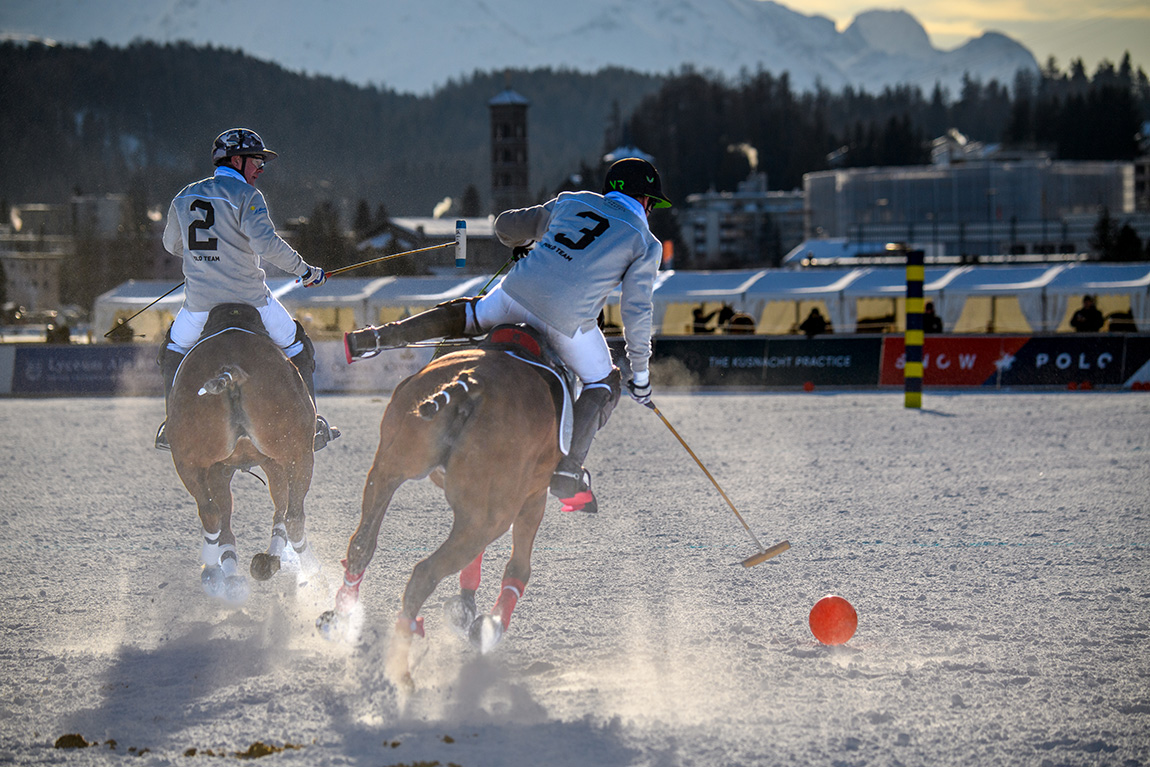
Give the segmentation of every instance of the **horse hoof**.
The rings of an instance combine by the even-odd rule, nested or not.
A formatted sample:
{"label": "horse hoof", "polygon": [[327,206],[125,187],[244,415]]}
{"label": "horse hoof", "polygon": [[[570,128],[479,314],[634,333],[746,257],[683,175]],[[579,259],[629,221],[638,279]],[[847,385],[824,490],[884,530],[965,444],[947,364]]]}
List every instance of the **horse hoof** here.
{"label": "horse hoof", "polygon": [[334,641],[339,638],[342,633],[343,625],[343,620],[341,615],[335,610],[327,610],[318,617],[315,622],[316,627],[322,637],[330,641]]}
{"label": "horse hoof", "polygon": [[208,596],[220,599],[232,604],[241,604],[245,602],[250,594],[250,586],[247,579],[242,576],[232,575],[225,575],[222,568],[217,566],[210,567],[204,566],[201,575],[201,582],[203,589]]}
{"label": "horse hoof", "polygon": [[469,638],[472,645],[483,654],[490,652],[500,641],[504,632],[501,620],[495,616],[487,614],[479,617],[472,623],[469,632]]}
{"label": "horse hoof", "polygon": [[460,636],[467,637],[469,633],[469,629],[475,621],[477,610],[474,595],[470,594],[465,595],[461,594],[447,599],[443,607],[444,616],[451,629]]}
{"label": "horse hoof", "polygon": [[253,556],[250,567],[251,576],[256,579],[262,581],[268,580],[279,571],[281,564],[280,557],[261,552]]}

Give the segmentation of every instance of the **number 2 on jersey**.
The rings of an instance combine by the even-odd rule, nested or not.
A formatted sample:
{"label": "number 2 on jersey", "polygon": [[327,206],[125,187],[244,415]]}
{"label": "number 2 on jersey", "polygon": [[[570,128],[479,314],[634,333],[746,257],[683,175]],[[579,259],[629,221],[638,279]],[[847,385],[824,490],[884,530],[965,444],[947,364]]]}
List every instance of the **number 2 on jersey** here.
{"label": "number 2 on jersey", "polygon": [[210,202],[197,199],[190,204],[190,211],[200,210],[204,212],[204,219],[193,219],[188,226],[188,241],[190,250],[217,250],[217,237],[208,236],[204,239],[199,239],[197,230],[204,230],[209,231],[214,223],[214,209]]}

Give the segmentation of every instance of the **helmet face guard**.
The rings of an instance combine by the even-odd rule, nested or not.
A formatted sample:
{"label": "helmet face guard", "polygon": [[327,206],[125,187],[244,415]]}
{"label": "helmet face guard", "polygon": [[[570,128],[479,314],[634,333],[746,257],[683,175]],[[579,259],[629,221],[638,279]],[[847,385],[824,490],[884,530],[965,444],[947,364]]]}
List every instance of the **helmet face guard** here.
{"label": "helmet face guard", "polygon": [[610,166],[604,180],[603,195],[614,190],[635,198],[646,196],[654,200],[654,208],[670,208],[671,204],[664,195],[661,188],[661,180],[658,172],[653,165],[645,160],[634,158],[626,158],[617,161]]}
{"label": "helmet face guard", "polygon": [[215,165],[223,164],[230,158],[236,156],[257,156],[262,158],[266,161],[276,157],[277,153],[267,149],[261,137],[254,131],[244,128],[232,128],[222,133],[216,137],[213,147],[212,158]]}

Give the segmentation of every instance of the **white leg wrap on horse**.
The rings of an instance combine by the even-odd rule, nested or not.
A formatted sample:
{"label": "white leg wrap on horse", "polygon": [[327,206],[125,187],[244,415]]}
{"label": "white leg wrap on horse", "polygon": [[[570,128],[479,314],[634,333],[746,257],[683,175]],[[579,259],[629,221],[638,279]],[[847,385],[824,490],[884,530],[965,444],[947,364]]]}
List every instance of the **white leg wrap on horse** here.
{"label": "white leg wrap on horse", "polygon": [[309,544],[306,534],[300,541],[292,541],[290,542],[293,549],[299,557],[301,571],[304,573],[313,573],[318,572],[322,569],[319,561]]}
{"label": "white leg wrap on horse", "polygon": [[219,565],[224,575],[229,577],[237,574],[238,566],[238,555],[234,544],[227,544],[219,547]]}
{"label": "white leg wrap on horse", "polygon": [[209,567],[218,566],[220,561],[220,549],[218,544],[220,533],[211,534],[205,531],[203,533],[203,543],[201,551],[201,560],[203,564]]}
{"label": "white leg wrap on horse", "polygon": [[288,542],[288,534],[284,523],[274,525],[270,542],[267,554],[272,557],[280,557]]}

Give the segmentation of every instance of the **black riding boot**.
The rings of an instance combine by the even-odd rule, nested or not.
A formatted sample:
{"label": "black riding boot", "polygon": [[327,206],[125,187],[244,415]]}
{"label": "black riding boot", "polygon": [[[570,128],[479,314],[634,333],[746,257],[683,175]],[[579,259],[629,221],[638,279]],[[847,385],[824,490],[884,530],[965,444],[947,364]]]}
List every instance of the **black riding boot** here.
{"label": "black riding boot", "polygon": [[413,342],[437,338],[464,337],[467,331],[467,306],[474,300],[470,298],[461,298],[442,303],[431,309],[404,319],[379,326],[371,326],[344,334],[346,356],[349,363],[357,359],[372,357],[385,349],[401,347]]}
{"label": "black riding boot", "polygon": [[590,488],[591,479],[589,471],[582,466],[589,451],[596,433],[606,423],[618,401],[621,390],[621,376],[617,367],[605,380],[587,385],[574,405],[572,438],[568,453],[560,461],[552,478],[549,491],[564,503],[563,511],[580,510],[593,513],[597,511],[597,502]]}
{"label": "black riding boot", "polygon": [[[164,383],[165,399],[165,411],[173,387],[176,373],[185,355],[168,348],[168,343],[170,339],[170,329],[169,334],[163,341],[157,361],[160,367]],[[155,448],[163,450],[171,450],[165,430],[166,419],[157,430],[154,444]]]}
{"label": "black riding boot", "polygon": [[[313,344],[300,323],[296,321],[297,331],[296,340],[302,343],[303,349],[290,359],[299,372],[307,388],[314,406],[316,399],[314,381],[314,372],[316,367]],[[317,414],[313,451],[318,451],[322,449],[331,441],[339,437],[341,433],[337,427],[332,426],[321,416]]]}

